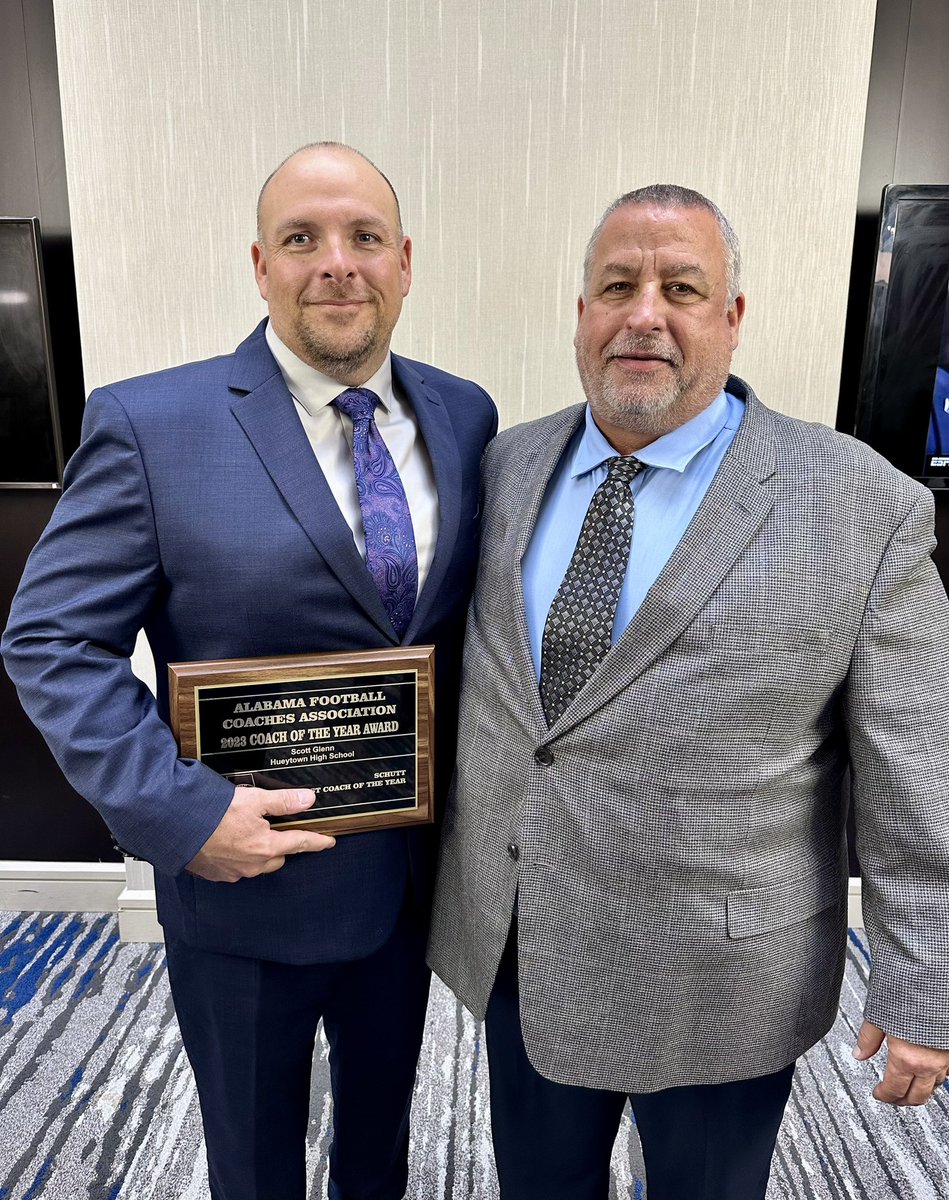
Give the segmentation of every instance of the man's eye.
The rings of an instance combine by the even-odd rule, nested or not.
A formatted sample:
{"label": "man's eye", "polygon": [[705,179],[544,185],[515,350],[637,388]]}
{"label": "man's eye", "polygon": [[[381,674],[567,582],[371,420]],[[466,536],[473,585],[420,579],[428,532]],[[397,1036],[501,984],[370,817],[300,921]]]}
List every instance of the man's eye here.
{"label": "man's eye", "polygon": [[356,234],[356,241],[361,244],[374,244],[379,240],[376,234],[364,231]]}
{"label": "man's eye", "polygon": [[627,291],[630,286],[628,282],[624,281],[617,281],[607,285],[604,289],[605,293],[619,293]]}
{"label": "man's eye", "polygon": [[294,233],[288,240],[290,245],[299,246],[307,245],[310,240],[310,235],[305,233]]}
{"label": "man's eye", "polygon": [[694,288],[687,284],[683,283],[674,283],[670,285],[669,290],[675,294],[680,295],[689,295],[696,294]]}

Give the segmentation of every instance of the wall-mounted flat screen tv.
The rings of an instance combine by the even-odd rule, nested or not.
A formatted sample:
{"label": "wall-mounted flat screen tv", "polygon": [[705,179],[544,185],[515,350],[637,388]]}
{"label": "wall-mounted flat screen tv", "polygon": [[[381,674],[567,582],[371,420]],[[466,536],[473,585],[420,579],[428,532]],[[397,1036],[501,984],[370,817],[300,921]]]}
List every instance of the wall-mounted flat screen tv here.
{"label": "wall-mounted flat screen tv", "polygon": [[856,414],[855,433],[904,471],[937,487],[949,486],[949,185],[891,185],[884,190],[877,258]]}
{"label": "wall-mounted flat screen tv", "polygon": [[34,218],[0,218],[0,487],[59,487],[62,479],[62,451],[50,352],[50,340],[41,260],[38,221]]}

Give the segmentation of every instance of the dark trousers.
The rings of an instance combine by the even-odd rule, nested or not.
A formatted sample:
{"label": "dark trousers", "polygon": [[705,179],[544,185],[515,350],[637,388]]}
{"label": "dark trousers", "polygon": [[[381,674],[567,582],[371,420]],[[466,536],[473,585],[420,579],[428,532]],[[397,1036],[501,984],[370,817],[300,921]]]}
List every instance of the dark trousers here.
{"label": "dark trousers", "polygon": [[[516,960],[516,939],[511,935],[491,997],[485,1021],[489,1062],[492,1130],[502,1200],[606,1200],[609,1194],[611,1152],[627,1097],[625,1093],[563,1085],[544,1079],[528,1061],[521,1033]],[[676,1087],[653,1093],[628,1095],[642,1144],[647,1176],[647,1200],[764,1200],[773,1151],[793,1077],[794,1063],[773,1075],[718,1085]]]}
{"label": "dark trousers", "polygon": [[372,956],[352,962],[298,966],[206,952],[174,940],[167,945],[169,978],[183,1040],[195,1077],[202,1111],[212,1200],[303,1200],[308,1193],[305,1166],[312,1056],[320,1017],[329,1043],[333,1114],[333,1141],[330,1156],[329,1200],[402,1200],[406,1187],[410,1105],[424,1024],[430,976],[424,962],[425,930],[415,911],[405,911],[390,939]]}

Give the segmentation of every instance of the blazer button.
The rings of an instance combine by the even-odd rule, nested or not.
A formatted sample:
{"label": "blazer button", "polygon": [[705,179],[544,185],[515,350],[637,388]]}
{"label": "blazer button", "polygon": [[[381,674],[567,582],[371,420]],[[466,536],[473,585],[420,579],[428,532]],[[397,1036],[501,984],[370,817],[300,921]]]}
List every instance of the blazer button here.
{"label": "blazer button", "polygon": [[516,863],[519,859],[520,854],[518,845],[513,842],[507,846],[507,851],[512,860]]}
{"label": "blazer button", "polygon": [[543,745],[534,751],[534,758],[536,762],[542,765],[547,766],[551,765],[554,761],[554,756],[549,746]]}

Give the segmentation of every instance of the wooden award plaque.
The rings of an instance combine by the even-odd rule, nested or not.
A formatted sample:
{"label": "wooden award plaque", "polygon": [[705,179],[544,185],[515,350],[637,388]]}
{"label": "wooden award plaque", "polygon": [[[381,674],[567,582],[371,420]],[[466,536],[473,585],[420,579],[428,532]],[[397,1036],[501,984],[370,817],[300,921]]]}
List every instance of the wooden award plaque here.
{"label": "wooden award plaque", "polygon": [[414,646],[381,650],[169,664],[171,722],[182,756],[199,760],[236,784],[267,788],[306,787],[315,791],[314,807],[291,817],[268,817],[275,829],[314,828],[335,834],[432,822],[433,816],[434,647]]}

